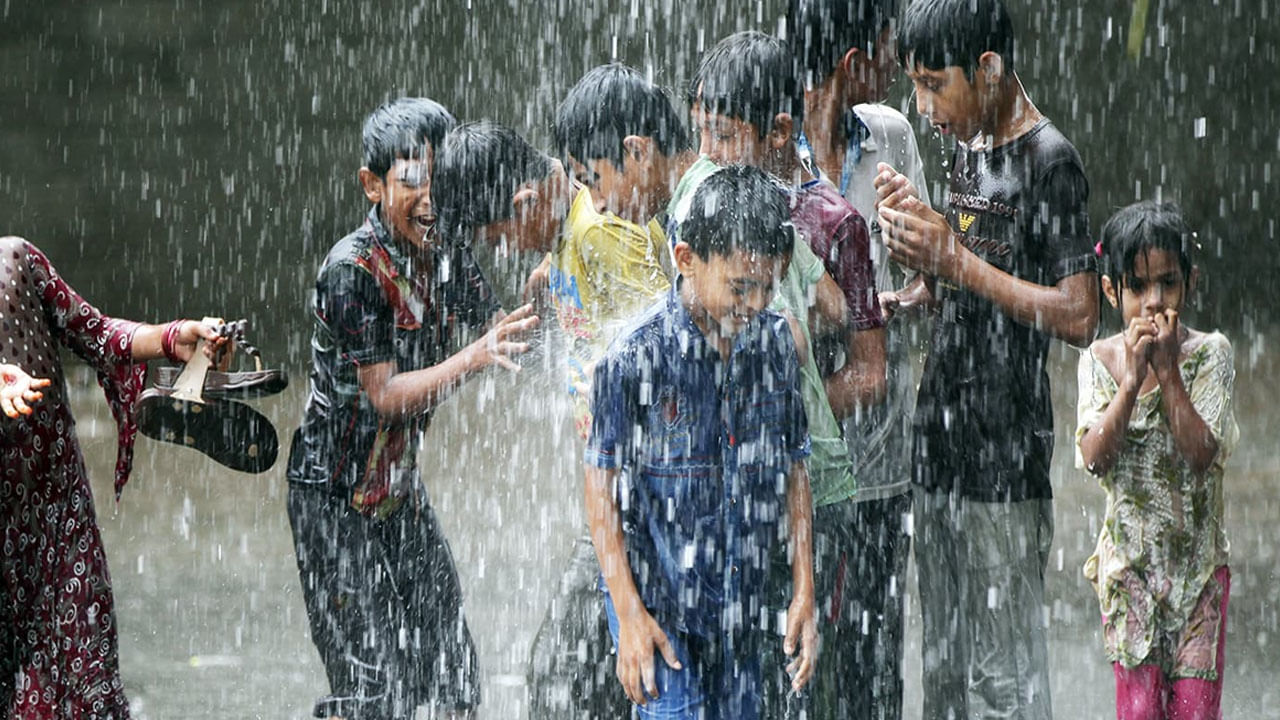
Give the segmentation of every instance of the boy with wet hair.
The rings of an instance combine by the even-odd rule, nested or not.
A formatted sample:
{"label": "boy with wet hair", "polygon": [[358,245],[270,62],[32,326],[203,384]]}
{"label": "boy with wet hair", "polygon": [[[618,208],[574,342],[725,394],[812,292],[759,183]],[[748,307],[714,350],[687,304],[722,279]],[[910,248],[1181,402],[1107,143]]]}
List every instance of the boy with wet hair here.
{"label": "boy with wet hair", "polygon": [[[590,427],[590,373],[620,325],[669,289],[666,240],[659,217],[680,174],[693,160],[688,134],[666,93],[630,67],[615,63],[592,68],[569,92],[555,113],[554,138],[574,178],[585,183],[572,202],[564,230],[542,268],[564,337],[568,385],[574,401],[574,422],[584,440]],[[587,530],[574,542],[573,553],[532,645],[528,684],[531,718],[619,718],[629,714],[629,701],[613,679],[612,644],[598,584],[599,568]]]}
{"label": "boy with wet hair", "polygon": [[446,244],[467,249],[505,306],[514,306],[531,295],[531,275],[558,239],[569,205],[570,183],[561,162],[536,149],[515,131],[503,125],[486,120],[460,125],[445,137],[435,165],[436,181],[433,194]]}
{"label": "boy with wet hair", "polygon": [[[898,318],[886,326],[886,394],[883,402],[864,405],[843,419],[843,428],[859,485],[854,501],[816,509],[816,528],[829,528],[833,535],[815,534],[815,558],[821,587],[824,568],[835,567],[840,584],[830,596],[840,603],[831,613],[840,619],[824,632],[824,664],[814,684],[815,718],[901,718],[902,698],[903,601],[909,550],[911,424],[915,386],[907,344],[915,331]],[[868,222],[876,291],[887,292],[905,284],[904,268],[889,260],[877,217],[875,179],[878,161],[902,169],[927,204],[923,167],[912,127],[902,114],[882,103],[896,71],[891,23],[897,11],[897,0],[790,0],[786,29],[805,83],[805,144],[813,165]]]}
{"label": "boy with wet hair", "polygon": [[412,718],[419,704],[450,717],[468,717],[480,698],[475,652],[461,608],[461,591],[450,551],[422,487],[416,463],[419,440],[433,408],[469,377],[493,365],[507,365],[528,346],[520,340],[538,321],[526,307],[496,321],[486,333],[481,329],[497,308],[468,257],[437,242],[431,198],[433,156],[455,120],[441,105],[423,98],[402,98],[377,108],[366,120],[363,133],[364,163],[357,175],[371,208],[362,225],[333,246],[319,271],[314,298],[310,393],[302,425],[294,436],[288,466],[288,509],[312,637],[324,664],[332,693],[315,703],[315,717],[364,718]]}
{"label": "boy with wet hair", "polygon": [[662,88],[647,80],[636,70],[618,62],[595,67],[577,83],[558,107],[554,128],[555,144],[569,159],[574,177],[592,191],[598,207],[634,224],[643,225],[662,213],[680,176],[695,159],[689,134],[670,98]]}
{"label": "boy with wet hair", "polygon": [[811,501],[804,462],[809,446],[797,372],[796,345],[786,319],[763,308],[769,303],[795,243],[784,198],[760,169],[734,166],[709,176],[698,190],[673,255],[680,275],[674,288],[620,334],[595,370],[585,492],[588,518],[603,577],[610,625],[618,650],[617,675],[640,718],[754,719],[758,716],[763,672],[759,655],[773,641],[775,610],[768,605],[769,562],[783,536],[790,545],[793,596],[785,615],[785,651],[800,654],[791,665],[794,688],[803,687],[813,672],[817,651],[810,541]]}
{"label": "boy with wet hair", "polygon": [[[726,38],[705,56],[691,84],[695,123],[701,128],[701,154],[710,161],[755,163],[781,181],[790,205],[790,216],[800,238],[786,289],[779,296],[787,311],[801,320],[802,331],[821,352],[811,353],[800,369],[813,449],[809,464],[815,506],[814,525],[816,590],[822,628],[838,637],[861,631],[861,617],[848,615],[844,602],[851,592],[842,581],[850,573],[845,560],[858,546],[847,529],[861,470],[852,464],[839,421],[882,399],[885,385],[885,330],[876,299],[867,229],[862,217],[798,155],[796,138],[804,109],[801,88],[790,49],[775,37],[746,31]],[[817,680],[840,687],[848,668],[833,665]],[[815,313],[808,310],[809,295],[816,291]],[[767,694],[770,707],[782,699],[779,693]],[[814,683],[815,699],[829,690]],[[827,303],[828,287],[834,289],[834,302]]]}
{"label": "boy with wet hair", "polygon": [[899,58],[914,85],[919,113],[957,141],[945,216],[927,208],[910,180],[885,164],[876,180],[887,245],[893,259],[925,274],[905,290],[882,297],[886,310],[925,304],[938,308],[931,345],[918,395],[913,446],[916,546],[924,636],[924,717],[1051,717],[1044,618],[1044,573],[1053,532],[1050,469],[1054,433],[1046,357],[1051,337],[1084,347],[1093,339],[1098,319],[1097,275],[1087,216],[1088,185],[1077,150],[1033,105],[1014,71],[1015,51],[1011,20],[999,0],[921,0],[908,7],[897,39]]}

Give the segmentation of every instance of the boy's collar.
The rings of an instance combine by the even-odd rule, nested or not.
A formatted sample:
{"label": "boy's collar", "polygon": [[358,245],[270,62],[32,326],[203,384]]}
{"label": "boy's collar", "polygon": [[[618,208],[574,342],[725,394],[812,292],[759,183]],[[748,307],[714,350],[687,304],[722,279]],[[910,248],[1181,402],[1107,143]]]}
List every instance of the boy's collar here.
{"label": "boy's collar", "polygon": [[[367,220],[372,227],[375,242],[384,249],[399,269],[412,275],[414,266],[416,253],[408,252],[393,239],[389,230],[381,219],[380,204],[374,204],[367,216]],[[431,258],[439,258],[444,249],[436,243],[432,243],[426,249],[426,254],[417,257],[429,267],[435,261]]]}
{"label": "boy's collar", "polygon": [[387,256],[391,260],[393,277],[401,273],[412,275],[412,258],[407,254],[395,243],[389,231],[381,219],[379,210],[381,205],[374,204],[366,218],[373,231],[373,241]]}
{"label": "boy's collar", "polygon": [[[681,343],[681,356],[687,356],[697,342],[710,347],[710,340],[694,320],[690,308],[686,306],[681,290],[685,281],[683,275],[677,274],[675,279],[670,288],[668,298],[669,307],[677,325],[677,330],[685,330],[689,337],[689,341]],[[704,357],[707,353],[701,353]]]}

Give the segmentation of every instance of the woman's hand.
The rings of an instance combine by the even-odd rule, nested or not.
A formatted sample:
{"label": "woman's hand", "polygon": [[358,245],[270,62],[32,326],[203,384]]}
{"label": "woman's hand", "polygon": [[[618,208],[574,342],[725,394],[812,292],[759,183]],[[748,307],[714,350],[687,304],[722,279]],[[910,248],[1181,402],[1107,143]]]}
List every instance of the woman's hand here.
{"label": "woman's hand", "polygon": [[190,361],[194,355],[199,340],[205,340],[204,354],[211,360],[215,362],[230,338],[219,334],[217,328],[202,322],[191,320],[183,320],[174,337],[173,348],[174,357],[179,361],[185,363]]}
{"label": "woman's hand", "polygon": [[44,378],[33,378],[16,365],[0,364],[0,408],[9,418],[16,418],[20,415],[30,415],[32,411],[30,405],[41,400],[44,395],[38,390],[50,386],[51,380]]}

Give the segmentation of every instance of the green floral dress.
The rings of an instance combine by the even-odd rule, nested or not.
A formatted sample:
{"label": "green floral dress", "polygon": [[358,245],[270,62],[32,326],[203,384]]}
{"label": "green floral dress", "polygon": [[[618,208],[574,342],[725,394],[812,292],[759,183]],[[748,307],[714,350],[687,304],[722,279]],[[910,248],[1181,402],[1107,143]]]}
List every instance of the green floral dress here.
{"label": "green floral dress", "polygon": [[[1229,547],[1223,528],[1223,465],[1239,438],[1232,408],[1234,373],[1232,347],[1223,334],[1211,333],[1182,362],[1179,369],[1193,405],[1220,445],[1212,466],[1202,474],[1193,473],[1177,451],[1165,414],[1159,387],[1138,397],[1126,433],[1126,447],[1113,468],[1099,482],[1107,494],[1106,515],[1094,555],[1085,562],[1084,573],[1097,590],[1104,623],[1104,644],[1108,659],[1130,668],[1145,664],[1159,665],[1168,677],[1215,680],[1221,601],[1224,590],[1214,571],[1227,564]],[[1098,423],[1119,388],[1113,376],[1090,349],[1082,352],[1079,367],[1078,424],[1076,434],[1076,466],[1085,468],[1079,442],[1090,427]]]}

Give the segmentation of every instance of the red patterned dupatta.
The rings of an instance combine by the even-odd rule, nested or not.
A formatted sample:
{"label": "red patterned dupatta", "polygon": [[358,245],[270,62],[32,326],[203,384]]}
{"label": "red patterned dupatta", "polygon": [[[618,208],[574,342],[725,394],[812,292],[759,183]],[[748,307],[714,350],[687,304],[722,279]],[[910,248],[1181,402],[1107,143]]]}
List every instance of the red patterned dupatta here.
{"label": "red patterned dupatta", "polygon": [[64,281],[39,249],[27,242],[29,266],[33,275],[33,283],[59,340],[93,367],[117,425],[118,433],[117,458],[115,467],[114,486],[117,501],[131,471],[137,428],[134,415],[135,401],[144,388],[147,368],[145,364],[132,362],[132,338],[141,323],[107,317],[86,301]]}

